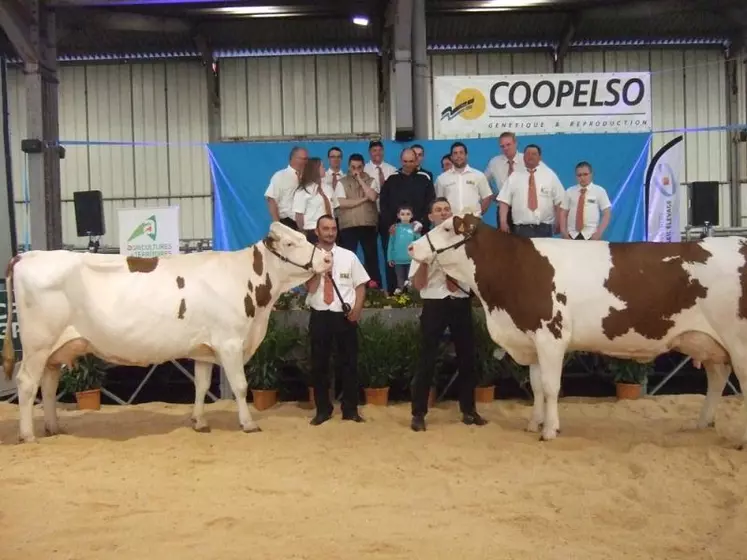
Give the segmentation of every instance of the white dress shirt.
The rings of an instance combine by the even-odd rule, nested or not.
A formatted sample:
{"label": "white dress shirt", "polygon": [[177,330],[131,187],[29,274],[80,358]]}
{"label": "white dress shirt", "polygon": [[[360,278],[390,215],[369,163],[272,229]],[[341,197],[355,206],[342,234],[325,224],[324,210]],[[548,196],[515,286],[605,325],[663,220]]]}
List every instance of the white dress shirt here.
{"label": "white dress shirt", "polygon": [[[446,281],[446,275],[440,265],[436,261],[429,266],[427,278],[427,285],[419,292],[421,299],[443,299],[447,297],[462,298],[468,298],[470,290],[468,286],[458,282],[457,283],[464,291],[458,289],[453,293],[447,288]],[[422,264],[416,261],[412,261],[410,267],[408,275],[410,281]]]}
{"label": "white dress shirt", "polygon": [[289,218],[295,221],[295,215],[293,211],[293,200],[296,188],[298,188],[299,178],[296,172],[292,167],[289,166],[274,173],[266,190],[265,197],[271,198],[275,200],[277,204],[280,219]]}
{"label": "white dress shirt", "polygon": [[[356,295],[355,291],[357,287],[368,282],[370,278],[357,256],[351,251],[334,244],[331,252],[333,261],[332,270],[332,276],[339,290],[343,301],[353,307],[356,300]],[[333,301],[330,305],[324,302],[324,286],[328,280],[324,274],[315,293],[307,293],[306,304],[313,309],[320,311],[327,311],[342,312],[342,303],[333,288]]]}
{"label": "white dress shirt", "polygon": [[[382,188],[384,183],[388,177],[397,173],[397,168],[383,161],[380,165],[375,164],[370,160],[364,167],[364,171],[371,177],[377,181],[380,189]],[[377,209],[380,210],[380,196],[376,201]],[[383,175],[383,181],[381,180],[381,176],[379,172],[379,167]],[[380,190],[376,192],[380,192]]]}
{"label": "white dress shirt", "polygon": [[[509,161],[505,154],[501,154],[490,159],[487,166],[485,173],[488,182],[492,181],[496,183],[497,192],[500,192],[509,175]],[[514,171],[524,167],[523,153],[518,151],[512,160],[514,163]]]}
{"label": "white dress shirt", "polygon": [[438,176],[435,185],[436,197],[446,197],[451,207],[452,213],[457,214],[467,207],[480,212],[482,199],[493,196],[485,174],[467,165],[461,170],[454,167]]}
{"label": "white dress shirt", "polygon": [[[319,192],[319,187],[315,184],[308,184],[305,189],[297,189],[295,192],[292,205],[294,220],[296,212],[304,215],[304,230],[315,230],[318,219],[326,213],[324,199]],[[333,213],[335,208],[334,200],[334,193],[331,192],[331,187],[323,183],[322,189],[329,200]]]}
{"label": "white dress shirt", "polygon": [[[327,169],[323,178],[323,181],[326,187],[325,192],[332,193],[332,198],[330,199],[332,204],[333,210],[339,208],[339,203],[337,200],[336,189],[340,182],[340,181],[346,174],[341,171],[342,170],[335,172],[331,169]],[[337,179],[335,183],[334,177],[335,173],[337,174]]]}
{"label": "white dress shirt", "polygon": [[[590,182],[587,188],[583,213],[584,225],[582,231],[580,232],[585,239],[589,239],[593,233],[597,230],[600,219],[600,213],[612,206],[605,188]],[[576,184],[565,191],[565,195],[561,204],[561,208],[568,211],[567,227],[569,235],[574,239],[579,232],[576,229],[576,216],[578,208],[578,204],[581,194],[581,189],[580,185]]]}
{"label": "white dress shirt", "polygon": [[514,223],[518,225],[524,225],[555,224],[555,206],[561,204],[565,195],[564,189],[557,175],[547,166],[539,166],[535,170],[535,181],[537,193],[538,208],[532,211],[527,207],[530,175],[525,166],[514,170],[513,174],[507,179],[497,198],[498,202],[504,202],[510,205]]}

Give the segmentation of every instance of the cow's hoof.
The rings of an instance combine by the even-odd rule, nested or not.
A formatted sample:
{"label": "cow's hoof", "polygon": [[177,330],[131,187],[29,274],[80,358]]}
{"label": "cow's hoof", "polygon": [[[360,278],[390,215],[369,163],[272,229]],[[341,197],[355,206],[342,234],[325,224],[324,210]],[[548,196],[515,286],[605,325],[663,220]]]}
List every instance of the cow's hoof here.
{"label": "cow's hoof", "polygon": [[211,429],[209,425],[203,420],[201,420],[194,418],[191,419],[193,429],[195,432],[202,433],[210,433]]}
{"label": "cow's hoof", "polygon": [[535,420],[530,420],[527,426],[526,431],[536,433],[540,432],[543,426],[543,422]]}
{"label": "cow's hoof", "polygon": [[66,431],[58,426],[59,427],[53,428],[45,427],[45,435],[49,437],[59,435],[63,435],[67,433]]}
{"label": "cow's hoof", "polygon": [[547,441],[551,441],[557,438],[557,437],[559,430],[544,430],[541,434],[539,439],[543,442]]}
{"label": "cow's hoof", "polygon": [[743,442],[737,445],[736,446],[736,450],[739,451],[743,451],[746,449],[747,443]]}
{"label": "cow's hoof", "polygon": [[695,427],[699,430],[703,430],[711,428],[715,428],[715,421],[712,421],[708,422],[699,422]]}
{"label": "cow's hoof", "polygon": [[36,438],[32,435],[28,436],[19,435],[18,442],[19,444],[30,443],[37,443],[37,442]]}
{"label": "cow's hoof", "polygon": [[250,425],[252,426],[243,427],[242,430],[245,433],[253,433],[262,432],[261,428],[257,425]]}

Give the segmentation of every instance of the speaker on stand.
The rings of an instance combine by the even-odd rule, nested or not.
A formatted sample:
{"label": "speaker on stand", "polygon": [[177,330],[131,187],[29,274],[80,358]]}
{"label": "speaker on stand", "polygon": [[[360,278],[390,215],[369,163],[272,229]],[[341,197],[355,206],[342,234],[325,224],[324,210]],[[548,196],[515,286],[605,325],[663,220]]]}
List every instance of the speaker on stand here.
{"label": "speaker on stand", "polygon": [[98,252],[99,248],[99,238],[105,234],[105,224],[103,208],[103,199],[101,191],[95,190],[90,191],[79,191],[73,192],[77,237],[89,237],[88,252]]}
{"label": "speaker on stand", "polygon": [[707,228],[719,225],[719,185],[718,181],[697,181],[690,184],[689,203],[690,225],[697,227],[702,227]]}

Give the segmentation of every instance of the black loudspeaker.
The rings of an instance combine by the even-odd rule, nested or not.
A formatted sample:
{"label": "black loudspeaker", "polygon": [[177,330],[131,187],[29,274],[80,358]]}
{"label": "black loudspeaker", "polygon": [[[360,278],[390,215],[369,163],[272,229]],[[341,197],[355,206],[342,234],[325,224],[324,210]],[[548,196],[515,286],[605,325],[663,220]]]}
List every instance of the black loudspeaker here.
{"label": "black loudspeaker", "polygon": [[706,221],[715,226],[719,226],[719,183],[716,181],[702,181],[698,182],[692,182],[690,186],[690,203],[691,225],[698,227],[703,226]]}
{"label": "black loudspeaker", "polygon": [[94,190],[92,191],[79,191],[73,193],[75,212],[76,228],[78,237],[101,236],[105,235],[105,228],[103,206],[102,191]]}
{"label": "black loudspeaker", "polygon": [[409,142],[415,139],[414,129],[397,129],[395,132],[395,142]]}

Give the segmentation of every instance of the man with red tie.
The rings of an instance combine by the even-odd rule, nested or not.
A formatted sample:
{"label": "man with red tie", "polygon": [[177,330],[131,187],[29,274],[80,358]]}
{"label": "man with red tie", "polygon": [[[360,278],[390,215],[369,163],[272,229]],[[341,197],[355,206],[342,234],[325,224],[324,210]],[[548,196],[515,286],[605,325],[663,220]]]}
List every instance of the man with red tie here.
{"label": "man with red tie", "polygon": [[524,165],[515,169],[509,177],[500,192],[497,199],[500,205],[499,223],[502,231],[509,233],[508,216],[510,210],[513,216],[514,225],[513,233],[525,237],[552,237],[562,224],[561,207],[565,194],[564,188],[556,174],[547,165],[541,165],[541,148],[533,143],[525,147],[523,155]]}
{"label": "man with red tie", "polygon": [[578,183],[566,190],[563,202],[561,206],[561,231],[564,238],[579,240],[600,240],[611,219],[611,203],[605,189],[593,182],[593,173],[591,164],[583,161],[576,165],[575,172]]}
{"label": "man with red tie", "polygon": [[[517,148],[517,141],[515,132],[502,132],[498,139],[499,146],[502,153],[494,157],[490,160],[484,173],[489,183],[493,181],[496,187],[496,193],[499,194],[506,182],[509,176],[513,174],[514,170],[522,165],[523,161],[523,154]],[[513,228],[513,221],[510,208],[507,219],[509,231]],[[497,214],[497,224],[501,226],[500,217],[500,203],[498,203]]]}
{"label": "man with red tie", "polygon": [[337,227],[335,219],[329,215],[324,215],[317,221],[316,232],[318,239],[318,246],[332,253],[332,269],[324,277],[316,275],[306,283],[307,294],[306,303],[310,308],[309,333],[311,345],[311,370],[317,411],[311,422],[315,427],[332,418],[333,408],[329,395],[330,380],[329,366],[333,342],[336,347],[335,378],[342,378],[343,392],[341,405],[342,419],[357,422],[364,422],[358,411],[359,382],[358,377],[358,325],[365,297],[365,285],[370,279],[362,264],[353,252],[336,245]]}

